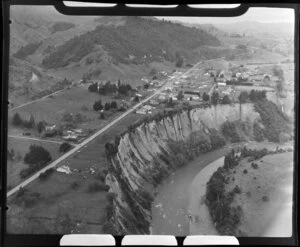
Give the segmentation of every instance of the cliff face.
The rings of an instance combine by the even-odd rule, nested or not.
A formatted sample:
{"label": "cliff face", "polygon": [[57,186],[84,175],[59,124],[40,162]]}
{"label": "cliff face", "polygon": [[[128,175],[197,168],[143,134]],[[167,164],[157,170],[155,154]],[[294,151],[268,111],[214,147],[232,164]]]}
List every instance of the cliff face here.
{"label": "cliff face", "polygon": [[220,131],[222,124],[226,121],[233,121],[240,120],[251,124],[259,118],[259,114],[254,109],[253,104],[245,104],[241,105],[237,104],[232,106],[228,105],[219,105],[215,107],[205,108],[199,108],[183,111],[172,116],[163,118],[159,120],[154,120],[136,127],[133,131],[124,134],[119,143],[117,152],[111,159],[112,165],[105,182],[110,186],[110,191],[117,195],[113,201],[113,212],[111,220],[115,229],[118,234],[144,234],[149,233],[149,226],[151,218],[151,204],[154,187],[160,182],[162,177],[171,173],[175,168],[168,158],[172,154],[169,145],[170,141],[175,142],[183,142],[192,136],[200,133],[204,136],[209,136],[212,130]]}

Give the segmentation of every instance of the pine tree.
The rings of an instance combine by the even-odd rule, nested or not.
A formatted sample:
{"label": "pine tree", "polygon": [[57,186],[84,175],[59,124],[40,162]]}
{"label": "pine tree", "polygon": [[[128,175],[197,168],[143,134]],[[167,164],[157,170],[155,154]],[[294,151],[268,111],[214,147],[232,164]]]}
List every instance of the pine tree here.
{"label": "pine tree", "polygon": [[16,112],[13,117],[12,121],[13,125],[18,126],[22,125],[23,123],[23,121],[19,113],[17,112]]}

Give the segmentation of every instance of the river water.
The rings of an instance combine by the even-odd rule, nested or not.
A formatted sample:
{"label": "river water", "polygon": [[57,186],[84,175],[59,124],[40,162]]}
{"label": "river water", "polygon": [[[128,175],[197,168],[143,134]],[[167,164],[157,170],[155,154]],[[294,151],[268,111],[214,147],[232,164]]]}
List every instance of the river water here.
{"label": "river water", "polygon": [[185,236],[189,234],[189,221],[188,216],[190,213],[188,209],[189,205],[189,193],[191,184],[197,174],[206,166],[215,160],[223,156],[230,150],[230,147],[224,147],[224,148],[207,153],[196,159],[186,166],[177,170],[168,177],[157,189],[158,193],[152,207],[152,219],[151,234],[169,234],[179,236]]}

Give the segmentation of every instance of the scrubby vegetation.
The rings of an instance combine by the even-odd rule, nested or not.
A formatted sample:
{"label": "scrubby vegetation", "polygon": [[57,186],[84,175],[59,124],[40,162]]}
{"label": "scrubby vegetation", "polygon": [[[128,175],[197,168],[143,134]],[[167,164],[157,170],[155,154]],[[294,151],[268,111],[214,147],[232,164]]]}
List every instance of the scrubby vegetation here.
{"label": "scrubby vegetation", "polygon": [[[275,142],[280,142],[281,140],[282,135],[287,135],[287,139],[291,138],[292,132],[292,127],[291,123],[289,119],[273,102],[266,100],[260,100],[255,103],[255,109],[260,115],[262,123],[264,126],[264,137],[270,141]],[[261,132],[258,128],[257,132],[259,133]]]}
{"label": "scrubby vegetation", "polygon": [[27,189],[21,187],[17,193],[15,199],[15,203],[20,206],[27,208],[32,207],[37,204],[41,197],[40,193],[36,192],[31,192]]}
{"label": "scrubby vegetation", "polygon": [[24,59],[28,56],[32,54],[41,46],[42,42],[37,42],[39,43],[30,43],[20,48],[14,55],[15,57],[20,59]]}
{"label": "scrubby vegetation", "polygon": [[51,31],[53,33],[61,31],[65,31],[71,28],[74,28],[75,26],[75,24],[67,22],[56,22],[53,26],[52,24]]}
{"label": "scrubby vegetation", "polygon": [[53,173],[54,172],[54,168],[49,168],[49,169],[39,175],[39,179],[41,180],[45,180],[49,178]]}
{"label": "scrubby vegetation", "polygon": [[68,151],[72,148],[72,145],[66,142],[65,142],[61,144],[59,148],[59,151],[64,153]]}

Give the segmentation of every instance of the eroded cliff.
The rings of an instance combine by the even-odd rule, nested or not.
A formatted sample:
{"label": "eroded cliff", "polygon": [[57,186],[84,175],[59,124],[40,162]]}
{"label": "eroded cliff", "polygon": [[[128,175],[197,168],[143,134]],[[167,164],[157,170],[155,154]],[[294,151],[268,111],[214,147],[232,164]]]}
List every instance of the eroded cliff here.
{"label": "eroded cliff", "polygon": [[111,163],[111,167],[105,181],[110,187],[110,191],[116,194],[112,201],[110,222],[113,226],[114,234],[149,234],[149,229],[151,218],[151,203],[153,199],[153,189],[167,176],[178,167],[177,160],[179,158],[174,159],[174,150],[171,149],[170,143],[184,143],[191,139],[191,137],[197,136],[197,146],[202,139],[205,140],[207,145],[212,148],[212,133],[220,133],[223,122],[233,122],[238,120],[251,126],[260,119],[260,115],[254,110],[253,104],[220,105],[203,108],[197,108],[188,110],[184,110],[171,114],[167,114],[162,118],[150,120],[125,133],[120,139],[114,154],[110,156]]}

